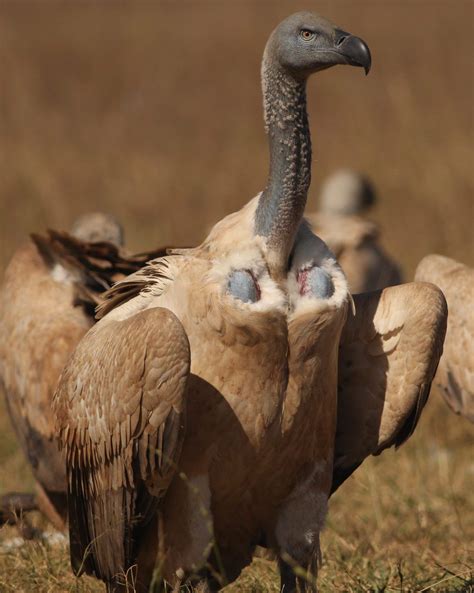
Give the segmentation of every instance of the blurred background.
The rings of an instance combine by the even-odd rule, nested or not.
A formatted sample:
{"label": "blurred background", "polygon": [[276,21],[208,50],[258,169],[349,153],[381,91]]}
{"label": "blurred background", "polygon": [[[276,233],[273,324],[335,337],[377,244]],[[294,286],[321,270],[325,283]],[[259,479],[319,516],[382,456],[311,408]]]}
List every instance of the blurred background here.
{"label": "blurred background", "polygon": [[[401,263],[406,278],[411,279],[417,262],[428,252],[438,252],[474,265],[473,199],[474,5],[470,0],[324,0],[318,1],[182,1],[151,4],[9,2],[0,5],[0,270],[30,232],[50,228],[67,229],[77,215],[93,209],[114,212],[125,226],[129,248],[141,251],[159,244],[192,245],[203,239],[208,228],[226,214],[239,208],[265,186],[268,158],[263,126],[259,74],[261,54],[269,33],[280,20],[297,9],[315,10],[366,41],[372,50],[373,69],[366,79],[360,69],[335,68],[311,79],[308,93],[314,152],[313,179],[308,209],[315,210],[319,187],[324,177],[339,167],[352,167],[371,176],[381,198],[372,218],[381,225],[383,246]],[[383,583],[396,583],[398,591],[461,591],[472,574],[473,504],[472,426],[451,414],[435,393],[417,435],[401,452],[371,461],[335,496],[326,546],[328,564],[322,574],[322,591],[383,591]],[[0,492],[9,488],[24,489],[31,479],[0,407]],[[55,581],[36,579],[36,591],[66,591],[67,562],[48,563],[46,574],[62,571]],[[26,566],[12,554],[0,566],[0,590],[9,591],[11,570]],[[263,573],[243,591],[273,590],[274,575],[270,572],[268,589],[258,589]],[[15,583],[16,591],[30,590],[28,584]]]}
{"label": "blurred background", "polygon": [[337,167],[350,166],[370,175],[380,193],[380,204],[373,217],[382,225],[385,246],[398,258],[409,278],[419,258],[433,250],[472,264],[474,260],[473,205],[473,2],[460,0],[275,2],[258,0],[241,2],[187,1],[138,5],[95,3],[3,3],[0,12],[0,210],[0,265],[4,263],[29,232],[49,227],[67,228],[76,215],[94,208],[115,212],[124,223],[132,249],[143,249],[159,243],[192,244],[202,239],[208,226],[242,205],[264,187],[268,157],[263,128],[259,74],[260,59],[267,36],[279,20],[298,8],[314,9],[367,41],[373,53],[373,68],[367,79],[359,69],[336,68],[312,78],[308,94],[314,146],[313,181],[308,209],[314,209],[320,181]]}

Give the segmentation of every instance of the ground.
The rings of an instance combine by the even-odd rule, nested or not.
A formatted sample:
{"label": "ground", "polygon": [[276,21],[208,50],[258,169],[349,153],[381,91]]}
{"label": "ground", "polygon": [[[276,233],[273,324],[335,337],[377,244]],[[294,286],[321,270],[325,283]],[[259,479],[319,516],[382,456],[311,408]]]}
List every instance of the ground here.
{"label": "ground", "polygon": [[[188,1],[155,5],[11,3],[0,6],[0,66],[2,73],[0,104],[0,269],[31,231],[68,227],[76,215],[95,208],[114,212],[124,223],[129,246],[136,251],[160,244],[191,245],[202,239],[207,229],[228,212],[239,208],[263,187],[267,170],[266,140],[263,132],[259,84],[259,61],[265,40],[274,24],[296,9],[294,2],[254,1],[238,3]],[[407,281],[412,277],[417,262],[427,253],[436,251],[474,265],[472,145],[473,135],[472,106],[474,102],[471,63],[474,35],[471,2],[446,0],[407,3],[392,0],[324,2],[318,2],[317,10],[344,28],[366,39],[373,52],[373,68],[367,79],[359,69],[338,68],[321,74],[309,84],[308,95],[314,146],[313,181],[308,208],[315,209],[318,189],[324,176],[339,166],[350,166],[371,175],[381,196],[372,218],[381,225],[383,244],[402,265]],[[467,421],[453,415],[434,391],[414,437],[399,450],[369,460],[333,497],[322,542],[323,560],[319,581],[321,592],[436,591],[474,591],[474,428]],[[0,530],[0,592],[79,593],[102,591],[102,586],[90,578],[75,579],[70,572],[66,547],[32,542],[15,549],[4,548],[19,533],[11,527]],[[13,437],[5,409],[0,407],[0,493],[31,488],[31,476]],[[279,590],[274,563],[259,557],[227,591],[261,593]],[[314,3],[303,0],[297,7],[315,9]]]}

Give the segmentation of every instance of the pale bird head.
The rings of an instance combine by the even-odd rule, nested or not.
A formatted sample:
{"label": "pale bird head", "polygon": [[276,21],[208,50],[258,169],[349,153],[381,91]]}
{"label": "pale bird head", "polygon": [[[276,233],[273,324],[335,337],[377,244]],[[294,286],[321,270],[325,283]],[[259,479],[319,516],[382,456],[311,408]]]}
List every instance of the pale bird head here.
{"label": "pale bird head", "polygon": [[76,238],[85,242],[108,242],[118,247],[124,246],[124,235],[122,226],[112,215],[98,212],[84,214],[74,221],[71,230],[71,234]]}
{"label": "pale bird head", "polygon": [[349,215],[362,214],[373,206],[376,201],[376,195],[374,187],[370,180],[365,176],[357,172],[351,170],[341,169],[329,176],[324,182],[321,189],[319,200],[319,208],[321,212],[339,215]]}

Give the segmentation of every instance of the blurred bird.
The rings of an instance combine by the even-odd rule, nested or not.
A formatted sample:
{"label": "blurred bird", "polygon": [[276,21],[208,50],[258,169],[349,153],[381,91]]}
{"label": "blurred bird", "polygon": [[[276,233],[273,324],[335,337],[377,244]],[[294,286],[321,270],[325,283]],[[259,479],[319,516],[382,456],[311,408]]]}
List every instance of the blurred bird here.
{"label": "blurred bird", "polygon": [[321,189],[319,210],[307,217],[311,224],[315,233],[323,239],[335,255],[348,280],[350,291],[354,294],[380,289],[389,286],[400,284],[402,280],[399,268],[385,252],[379,243],[379,231],[376,224],[363,217],[376,201],[376,194],[372,183],[365,177],[353,171],[344,169],[337,171],[326,180]]}
{"label": "blurred bird", "polygon": [[[118,283],[107,293],[98,313],[101,319],[81,340],[62,373],[54,400],[61,445],[65,450],[68,474],[71,556],[74,572],[92,574],[106,582],[108,591],[126,591],[132,582],[137,591],[147,591],[154,568],[177,590],[198,570],[208,590],[220,589],[219,573],[231,582],[251,560],[256,543],[263,542],[278,553],[282,591],[312,591],[319,555],[319,536],[325,516],[328,496],[368,455],[401,443],[412,433],[424,406],[444,336],[447,309],[441,291],[429,284],[413,284],[359,297],[356,317],[346,321],[350,299],[345,278],[333,255],[302,219],[310,181],[311,147],[306,108],[306,81],[310,74],[337,64],[349,64],[370,69],[370,52],[364,42],[311,13],[298,13],[283,21],[269,37],[262,65],[265,122],[270,144],[270,171],[266,189],[244,207],[216,224],[203,244],[194,249],[174,250]],[[336,474],[332,472],[337,421]],[[342,369],[338,410],[338,365]],[[292,563],[299,565],[305,576],[292,571]]]}
{"label": "blurred bird", "polygon": [[462,415],[474,423],[474,269],[454,260],[444,256],[432,254],[422,259],[416,270],[415,279],[432,283],[439,287],[445,295],[448,305],[448,326],[444,350],[434,382],[439,386],[446,401],[454,412]]}
{"label": "blurred bird", "polygon": [[113,282],[138,269],[150,259],[165,252],[161,250],[135,256],[128,256],[120,249],[123,243],[123,229],[110,214],[92,213],[83,216],[74,223],[71,234],[50,230],[47,236],[33,234],[30,241],[17,250],[6,269],[3,284],[0,289],[0,385],[5,392],[7,407],[13,427],[36,480],[36,499],[33,504],[31,496],[18,494],[2,497],[3,511],[7,517],[16,512],[37,506],[57,528],[64,528],[66,517],[66,475],[64,462],[56,443],[51,404],[57,381],[67,359],[80,339],[94,323],[94,309],[102,294]]}

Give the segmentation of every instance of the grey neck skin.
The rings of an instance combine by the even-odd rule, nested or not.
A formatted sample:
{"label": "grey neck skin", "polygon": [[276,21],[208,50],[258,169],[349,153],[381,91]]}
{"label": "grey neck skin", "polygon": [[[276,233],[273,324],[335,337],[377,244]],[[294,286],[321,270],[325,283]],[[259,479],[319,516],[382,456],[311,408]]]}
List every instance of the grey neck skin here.
{"label": "grey neck skin", "polygon": [[255,233],[266,238],[268,251],[270,272],[276,277],[283,277],[286,271],[288,260],[305,207],[311,179],[311,140],[306,105],[306,79],[299,80],[264,56],[262,67],[262,79],[265,126],[269,138],[270,156],[270,169],[266,187],[260,197],[255,216]]}

